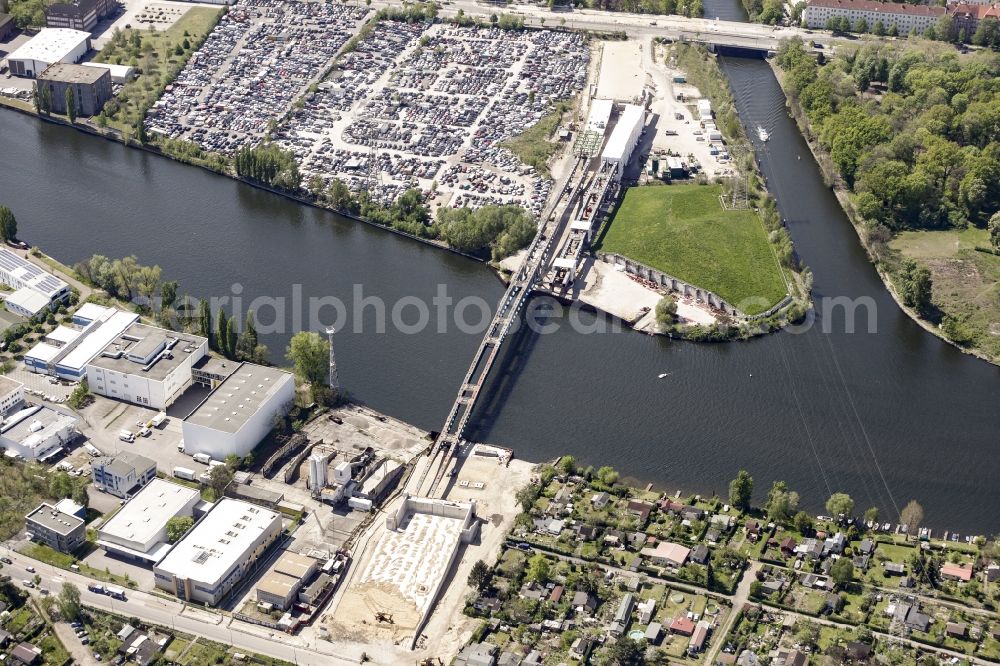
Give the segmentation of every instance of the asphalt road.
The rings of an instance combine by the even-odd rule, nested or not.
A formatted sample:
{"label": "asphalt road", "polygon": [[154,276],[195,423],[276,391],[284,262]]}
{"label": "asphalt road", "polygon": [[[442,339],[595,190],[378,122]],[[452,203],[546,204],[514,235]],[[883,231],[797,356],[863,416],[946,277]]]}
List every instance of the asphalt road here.
{"label": "asphalt road", "polygon": [[4,548],[2,553],[14,562],[4,567],[4,573],[11,575],[14,583],[21,585],[21,581],[32,578],[34,574],[25,571],[27,566],[33,566],[41,579],[41,586],[56,594],[64,582],[72,582],[80,588],[81,600],[84,605],[139,619],[181,632],[205,638],[243,650],[285,660],[303,666],[324,666],[335,663],[356,663],[356,660],[346,660],[334,653],[332,644],[326,643],[324,647],[308,647],[300,639],[284,634],[277,634],[263,628],[237,621],[230,621],[229,617],[192,607],[151,594],[135,590],[127,590],[126,601],[115,600],[106,595],[90,592],[86,587],[92,580],[84,576],[45,564]]}

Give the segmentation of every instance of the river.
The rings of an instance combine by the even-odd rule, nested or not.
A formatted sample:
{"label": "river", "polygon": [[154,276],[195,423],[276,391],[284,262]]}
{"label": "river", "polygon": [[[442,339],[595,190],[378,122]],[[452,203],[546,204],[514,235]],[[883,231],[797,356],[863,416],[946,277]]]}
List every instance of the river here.
{"label": "river", "polygon": [[[502,370],[492,377],[473,419],[471,437],[512,447],[520,457],[538,461],[569,452],[586,464],[611,464],[623,473],[666,489],[725,493],[729,479],[742,467],[754,474],[759,498],[774,479],[783,479],[816,511],[832,491],[849,491],[861,509],[876,504],[890,521],[910,498],[922,502],[928,525],[978,533],[1000,531],[997,494],[1000,370],[961,353],[922,330],[898,309],[883,287],[784,108],[782,94],[765,61],[729,58],[725,60],[745,123],[766,125],[773,137],[759,157],[803,261],[814,270],[816,297],[868,297],[877,309],[877,332],[845,333],[842,316],[826,318],[803,334],[781,333],[743,343],[704,345],[672,341],[625,331],[586,335],[563,323],[553,334],[539,335],[524,327],[504,345]],[[112,257],[135,253],[143,263],[156,263],[187,292],[199,297],[240,292],[244,305],[260,295],[291,298],[296,283],[305,298],[333,295],[350,304],[355,284],[392,305],[408,295],[428,301],[443,284],[455,300],[476,296],[495,304],[503,288],[484,265],[239,184],[235,181],[5,110],[0,113],[0,201],[16,211],[22,236],[68,264],[98,252]],[[370,307],[363,332],[339,331],[334,338],[341,380],[354,397],[384,412],[428,429],[439,429],[480,337],[454,329],[376,333]],[[261,336],[279,362],[288,338],[288,331]],[[605,318],[582,312],[581,324],[610,324]]]}

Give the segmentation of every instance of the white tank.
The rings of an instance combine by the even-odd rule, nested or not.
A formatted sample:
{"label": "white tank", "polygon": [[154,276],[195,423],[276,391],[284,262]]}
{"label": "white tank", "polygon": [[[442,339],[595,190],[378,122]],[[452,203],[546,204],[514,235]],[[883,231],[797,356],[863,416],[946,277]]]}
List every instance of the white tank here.
{"label": "white tank", "polygon": [[318,490],[326,487],[328,480],[328,462],[330,455],[329,453],[314,452],[309,457],[309,489]]}

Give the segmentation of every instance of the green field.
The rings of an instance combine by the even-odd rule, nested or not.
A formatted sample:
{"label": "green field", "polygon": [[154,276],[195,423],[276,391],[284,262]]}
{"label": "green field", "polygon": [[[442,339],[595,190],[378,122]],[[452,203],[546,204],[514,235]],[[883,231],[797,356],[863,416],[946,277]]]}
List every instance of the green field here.
{"label": "green field", "polygon": [[758,216],[754,211],[725,211],[719,203],[722,185],[681,185],[634,187],[628,190],[612,221],[599,240],[597,249],[619,254],[715,293],[747,314],[755,314],[765,311],[782,299],[787,291],[783,275]]}

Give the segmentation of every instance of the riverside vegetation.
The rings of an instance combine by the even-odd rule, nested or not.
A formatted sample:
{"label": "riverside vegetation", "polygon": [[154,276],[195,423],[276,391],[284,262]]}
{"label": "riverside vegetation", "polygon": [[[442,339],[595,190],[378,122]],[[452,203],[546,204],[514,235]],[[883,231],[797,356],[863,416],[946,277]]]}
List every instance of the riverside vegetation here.
{"label": "riverside vegetation", "polygon": [[902,303],[948,340],[994,362],[1000,362],[1000,231],[988,231],[1000,226],[1000,84],[1000,56],[987,50],[961,56],[951,47],[924,40],[912,44],[880,43],[853,48],[842,47],[836,57],[820,63],[809,55],[799,38],[784,42],[775,59],[793,110],[809,141],[819,147],[821,165],[859,231],[872,260],[890,282]]}

